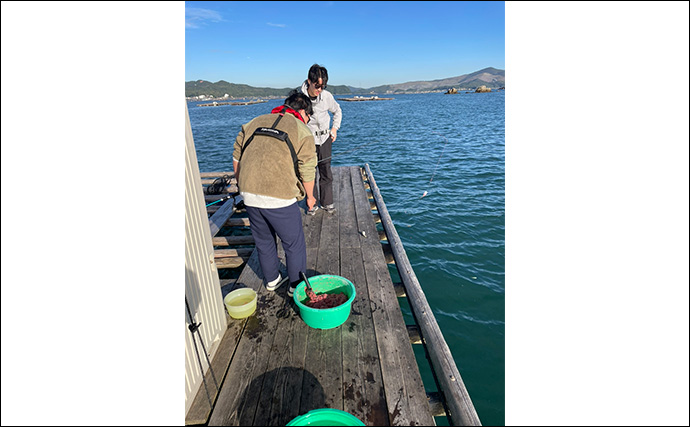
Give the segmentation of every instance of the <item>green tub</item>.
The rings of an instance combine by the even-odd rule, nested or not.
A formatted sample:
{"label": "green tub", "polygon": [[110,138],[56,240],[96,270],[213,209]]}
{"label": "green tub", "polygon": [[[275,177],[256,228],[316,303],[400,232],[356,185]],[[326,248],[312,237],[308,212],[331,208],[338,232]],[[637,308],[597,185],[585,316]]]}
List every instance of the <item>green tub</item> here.
{"label": "green tub", "polygon": [[[365,426],[364,423],[354,416],[346,412],[337,409],[327,408],[310,411],[303,415],[297,417],[290,421],[286,426]],[[311,278],[309,281],[313,289],[314,287]]]}
{"label": "green tub", "polygon": [[293,299],[298,307],[303,321],[309,326],[316,329],[329,329],[337,327],[343,324],[349,317],[351,310],[351,305],[356,295],[356,291],[354,285],[347,279],[343,277],[334,275],[320,275],[309,278],[309,283],[316,295],[324,293],[331,294],[343,293],[348,296],[348,300],[339,306],[326,309],[316,309],[306,306],[303,302],[308,302],[309,298],[306,294],[306,285],[304,281],[300,282],[297,286],[293,295]]}

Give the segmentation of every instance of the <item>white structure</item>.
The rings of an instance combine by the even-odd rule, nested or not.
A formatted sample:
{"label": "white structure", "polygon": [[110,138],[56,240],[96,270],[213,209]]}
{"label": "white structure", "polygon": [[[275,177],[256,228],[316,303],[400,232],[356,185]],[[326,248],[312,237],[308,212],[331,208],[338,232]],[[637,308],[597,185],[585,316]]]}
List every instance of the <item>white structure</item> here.
{"label": "white structure", "polygon": [[[185,356],[186,360],[185,373],[186,386],[185,405],[185,414],[188,412],[196,394],[203,385],[203,376],[209,369],[208,361],[213,358],[227,327],[227,317],[220,287],[217,268],[215,262],[210,230],[193,138],[186,102],[185,103],[185,137],[186,141],[185,162],[185,300]],[[191,333],[189,326],[193,324],[201,324],[196,333]],[[207,382],[209,393],[216,387],[214,381]],[[192,318],[188,314],[187,305]]]}

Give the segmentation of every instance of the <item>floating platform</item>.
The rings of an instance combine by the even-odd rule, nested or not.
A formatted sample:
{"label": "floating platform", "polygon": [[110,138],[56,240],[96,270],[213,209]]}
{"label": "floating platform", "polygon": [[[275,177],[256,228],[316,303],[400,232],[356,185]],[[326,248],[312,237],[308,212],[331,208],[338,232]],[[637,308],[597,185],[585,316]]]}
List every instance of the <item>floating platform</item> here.
{"label": "floating platform", "polygon": [[338,98],[338,100],[343,101],[377,101],[388,100],[392,100],[395,98],[381,98],[377,96],[373,96],[375,97],[364,97],[344,98]]}
{"label": "floating platform", "polygon": [[229,105],[249,105],[268,102],[265,100],[257,100],[257,101],[235,102],[215,102],[204,104],[200,104],[196,106],[200,107],[218,106]]}
{"label": "floating platform", "polygon": [[[186,417],[185,425],[208,425],[283,426],[296,417],[314,409],[333,408],[349,412],[367,425],[437,425],[433,416],[447,416],[451,425],[481,425],[458,370],[406,256],[370,169],[367,165],[333,167],[333,193],[336,210],[332,215],[320,209],[313,217],[303,213],[303,224],[307,249],[307,275],[332,274],[347,278],[356,286],[356,295],[349,318],[341,326],[326,330],[312,329],[302,320],[285,284],[274,292],[266,292],[257,253],[253,248],[248,219],[239,217],[241,213],[231,199],[207,207],[216,263],[222,268],[218,260],[234,258],[241,271],[237,279],[222,279],[220,283],[223,297],[236,287],[250,287],[258,293],[257,312],[245,319],[228,319],[227,329]],[[429,363],[439,384],[424,384],[417,363]],[[415,325],[406,325],[398,299],[406,297],[414,314]],[[416,361],[412,345],[424,345],[429,360]],[[215,175],[219,177],[230,173],[200,173],[203,184],[211,184]],[[389,269],[392,264],[397,267],[401,282],[394,283]],[[283,247],[278,244],[282,272],[286,271]],[[223,195],[206,195],[206,204],[227,197]],[[218,236],[229,227],[239,231],[226,236]],[[232,184],[226,189],[231,193],[237,189]]]}

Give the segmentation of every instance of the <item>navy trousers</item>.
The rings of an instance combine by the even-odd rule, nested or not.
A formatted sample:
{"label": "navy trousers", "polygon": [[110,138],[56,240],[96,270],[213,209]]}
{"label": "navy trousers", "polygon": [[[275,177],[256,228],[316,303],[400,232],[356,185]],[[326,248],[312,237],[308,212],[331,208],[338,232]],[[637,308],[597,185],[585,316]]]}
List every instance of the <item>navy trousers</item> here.
{"label": "navy trousers", "polygon": [[277,250],[276,236],[280,237],[285,253],[290,284],[301,280],[299,275],[300,271],[306,272],[306,246],[302,223],[302,215],[297,203],[286,207],[274,209],[265,209],[245,206],[250,220],[250,229],[255,242],[255,247],[259,256],[259,260],[263,273],[266,282],[274,280],[279,276],[279,260]]}

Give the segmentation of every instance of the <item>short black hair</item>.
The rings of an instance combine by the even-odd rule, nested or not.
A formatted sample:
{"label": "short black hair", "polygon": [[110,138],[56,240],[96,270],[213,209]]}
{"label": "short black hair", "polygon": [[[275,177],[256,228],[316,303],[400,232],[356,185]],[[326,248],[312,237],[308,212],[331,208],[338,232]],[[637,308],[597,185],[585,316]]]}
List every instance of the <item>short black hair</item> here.
{"label": "short black hair", "polygon": [[310,67],[308,74],[308,80],[313,83],[318,83],[319,78],[323,79],[321,84],[326,85],[328,80],[328,73],[326,68],[317,64],[315,64]]}
{"label": "short black hair", "polygon": [[288,95],[284,103],[284,105],[296,111],[302,110],[303,108],[308,115],[313,115],[313,110],[312,103],[308,96],[301,92],[302,91],[292,90]]}

